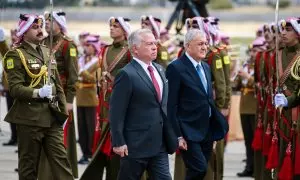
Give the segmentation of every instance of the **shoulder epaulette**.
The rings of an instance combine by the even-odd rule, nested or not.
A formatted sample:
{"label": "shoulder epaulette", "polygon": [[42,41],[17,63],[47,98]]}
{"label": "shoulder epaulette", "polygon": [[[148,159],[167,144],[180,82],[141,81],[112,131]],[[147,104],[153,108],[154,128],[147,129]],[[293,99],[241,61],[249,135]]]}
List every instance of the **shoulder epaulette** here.
{"label": "shoulder epaulette", "polygon": [[223,49],[227,49],[228,46],[225,44],[221,44],[221,46]]}
{"label": "shoulder epaulette", "polygon": [[213,52],[213,53],[217,53],[218,51],[215,47],[211,46],[210,45],[209,50]]}
{"label": "shoulder epaulette", "polygon": [[14,50],[20,47],[22,45],[20,44],[13,44],[11,48],[11,50]]}
{"label": "shoulder epaulette", "polygon": [[114,44],[105,44],[107,45],[103,45],[102,48],[107,48],[113,45]]}
{"label": "shoulder epaulette", "polygon": [[72,39],[66,35],[63,35],[63,39],[64,39],[71,42],[72,41],[74,40]]}
{"label": "shoulder epaulette", "polygon": [[3,59],[4,61],[6,58],[7,54],[15,50],[17,48],[13,49],[12,49],[8,51],[4,54]]}
{"label": "shoulder epaulette", "polygon": [[225,48],[220,45],[215,47],[219,50],[223,50]]}

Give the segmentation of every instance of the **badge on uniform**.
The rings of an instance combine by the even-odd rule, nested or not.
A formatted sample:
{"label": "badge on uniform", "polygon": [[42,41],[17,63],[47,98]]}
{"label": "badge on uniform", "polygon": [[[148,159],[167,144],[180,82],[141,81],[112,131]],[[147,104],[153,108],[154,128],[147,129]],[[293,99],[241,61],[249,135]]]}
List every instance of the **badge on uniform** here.
{"label": "badge on uniform", "polygon": [[54,58],[52,59],[51,60],[51,64],[56,64],[56,60]]}
{"label": "badge on uniform", "polygon": [[166,51],[162,51],[161,54],[161,59],[164,60],[168,60],[168,53]]}
{"label": "badge on uniform", "polygon": [[40,68],[40,64],[36,64],[38,63],[34,64],[31,64],[31,68],[35,69],[39,69]]}
{"label": "badge on uniform", "polygon": [[12,58],[8,58],[10,59],[7,59],[6,64],[7,69],[13,69],[14,67],[14,60]]}
{"label": "badge on uniform", "polygon": [[76,49],[74,48],[70,48],[70,56],[72,57],[76,57],[77,55]]}
{"label": "badge on uniform", "polygon": [[30,64],[37,63],[37,60],[35,59],[29,59],[26,61]]}
{"label": "badge on uniform", "polygon": [[221,59],[217,59],[219,60],[216,60],[216,69],[218,69],[222,68],[222,63]]}
{"label": "badge on uniform", "polygon": [[229,56],[224,56],[223,60],[224,58],[224,64],[226,65],[230,64],[230,61]]}

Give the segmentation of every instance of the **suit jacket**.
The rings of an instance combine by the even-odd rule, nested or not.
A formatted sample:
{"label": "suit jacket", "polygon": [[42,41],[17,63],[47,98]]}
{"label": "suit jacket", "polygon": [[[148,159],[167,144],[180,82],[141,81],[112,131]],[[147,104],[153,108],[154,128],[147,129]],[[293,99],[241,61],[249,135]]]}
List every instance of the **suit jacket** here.
{"label": "suit jacket", "polygon": [[[173,124],[177,137],[183,137],[187,140],[198,142],[202,141],[206,136],[208,131],[211,131],[213,140],[219,140],[223,138],[228,131],[228,124],[224,116],[219,112],[214,103],[211,80],[211,72],[208,64],[202,61],[202,63],[208,83],[208,89],[207,94],[202,84],[201,80],[195,68],[192,63],[185,54],[184,55],[170,64],[167,69],[166,73],[169,84],[168,109],[168,117]],[[209,106],[211,109],[211,117],[209,117]]]}
{"label": "suit jacket", "polygon": [[177,139],[171,124],[168,120],[166,115],[167,111],[167,102],[168,86],[163,69],[160,65],[153,63],[154,66],[161,76],[163,83],[163,93],[161,102],[158,101],[155,89],[150,78],[138,62],[133,60],[122,69],[121,69],[115,79],[112,95],[110,101],[109,119],[111,124],[112,144],[114,148],[125,144],[128,146],[129,156],[136,158],[141,158],[154,156],[158,153],[162,151],[162,147],[166,148],[168,153],[173,153],[176,149],[178,144]]}

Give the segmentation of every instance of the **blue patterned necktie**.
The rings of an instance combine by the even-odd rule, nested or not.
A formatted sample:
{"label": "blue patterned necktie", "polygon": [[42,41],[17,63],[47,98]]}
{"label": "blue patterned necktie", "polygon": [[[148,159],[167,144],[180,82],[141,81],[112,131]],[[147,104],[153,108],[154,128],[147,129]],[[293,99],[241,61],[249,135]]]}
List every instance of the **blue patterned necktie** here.
{"label": "blue patterned necktie", "polygon": [[[196,67],[197,72],[200,78],[206,92],[207,94],[207,90],[208,86],[204,71],[203,67],[202,67],[199,63]],[[209,107],[209,117],[211,117],[211,107]]]}
{"label": "blue patterned necktie", "polygon": [[201,80],[203,86],[207,94],[207,81],[204,75],[204,69],[203,68],[199,63],[196,67],[197,72]]}

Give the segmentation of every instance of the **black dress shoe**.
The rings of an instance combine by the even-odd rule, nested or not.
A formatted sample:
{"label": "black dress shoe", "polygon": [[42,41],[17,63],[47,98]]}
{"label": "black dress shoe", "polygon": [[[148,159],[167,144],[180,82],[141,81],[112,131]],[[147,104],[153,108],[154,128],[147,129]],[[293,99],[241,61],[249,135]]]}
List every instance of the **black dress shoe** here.
{"label": "black dress shoe", "polygon": [[78,164],[80,164],[85,165],[89,163],[88,157],[82,156],[80,160],[79,159]]}
{"label": "black dress shoe", "polygon": [[16,146],[17,145],[17,141],[11,140],[7,141],[9,142],[3,143],[3,146]]}
{"label": "black dress shoe", "polygon": [[244,171],[237,173],[237,176],[240,177],[253,177],[253,171],[252,171],[245,169]]}

